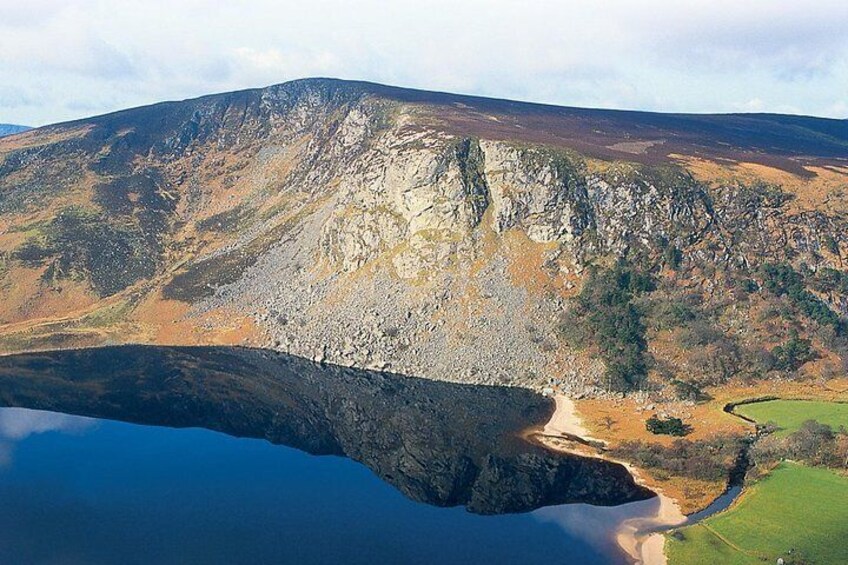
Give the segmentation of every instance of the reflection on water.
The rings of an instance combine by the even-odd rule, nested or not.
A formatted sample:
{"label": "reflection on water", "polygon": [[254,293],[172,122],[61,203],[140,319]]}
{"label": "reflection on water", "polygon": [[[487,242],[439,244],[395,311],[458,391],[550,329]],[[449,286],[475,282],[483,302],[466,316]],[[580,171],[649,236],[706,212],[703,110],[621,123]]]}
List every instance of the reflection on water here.
{"label": "reflection on water", "polygon": [[96,424],[96,420],[85,417],[18,408],[7,408],[0,410],[0,465],[9,465],[12,459],[15,442],[26,438],[33,434],[38,434],[53,431],[73,434],[83,432]]}
{"label": "reflection on water", "polygon": [[[0,473],[0,562],[133,563],[144,563],[337,562],[390,563],[549,562],[551,555],[568,556],[566,563],[617,563],[622,557],[612,540],[617,524],[637,513],[651,510],[655,500],[620,465],[577,456],[555,454],[519,439],[523,428],[546,421],[553,409],[548,400],[524,390],[459,385],[317,364],[298,358],[249,349],[121,347],[0,357],[0,405],[26,407],[107,419],[101,421],[41,412],[0,409],[0,429],[18,441],[14,462]],[[51,433],[47,430],[74,432],[78,435]]]}
{"label": "reflection on water", "polygon": [[[493,516],[474,515],[461,508],[441,508],[412,501],[359,464],[342,457],[313,457],[300,451],[258,440],[235,438],[201,429],[175,429],[102,421],[90,426],[91,420],[67,417],[76,433],[41,432],[19,440],[16,460],[0,472],[0,563],[159,563],[237,564],[242,563],[458,563],[551,563],[552,557],[565,563],[623,563],[623,558],[604,532],[612,532],[630,505],[615,508],[580,505],[548,507],[530,513]],[[0,418],[24,414],[0,408]],[[50,419],[61,415],[29,413]]]}
{"label": "reflection on water", "polygon": [[659,507],[659,499],[655,497],[650,499],[609,507],[596,506],[585,504],[576,504],[555,506],[543,508],[533,512],[533,516],[540,521],[557,524],[567,536],[577,537],[587,544],[600,551],[615,545],[615,538],[619,526],[629,520],[656,515]]}
{"label": "reflection on water", "polygon": [[31,435],[51,431],[58,431],[66,433],[78,433],[87,429],[95,424],[96,420],[86,417],[19,408],[8,408],[0,411],[0,437],[9,440],[18,440],[23,439]]}

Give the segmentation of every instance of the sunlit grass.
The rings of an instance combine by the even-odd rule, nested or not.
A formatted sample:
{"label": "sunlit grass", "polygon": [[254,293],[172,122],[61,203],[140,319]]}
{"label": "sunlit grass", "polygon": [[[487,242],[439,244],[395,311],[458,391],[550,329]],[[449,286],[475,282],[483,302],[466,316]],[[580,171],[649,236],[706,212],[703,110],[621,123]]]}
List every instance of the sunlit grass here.
{"label": "sunlit grass", "polygon": [[826,469],[808,467],[792,463],[783,463],[767,476],[748,488],[731,509],[692,526],[680,530],[681,540],[672,535],[668,536],[666,550],[670,564],[736,564],[775,563],[780,556],[788,563],[797,562],[827,564],[848,563],[848,503],[848,477]]}
{"label": "sunlit grass", "polygon": [[778,435],[784,436],[798,430],[804,421],[813,420],[829,425],[835,429],[844,426],[848,429],[848,403],[798,400],[774,400],[737,406],[736,412],[759,423],[774,422],[779,426]]}

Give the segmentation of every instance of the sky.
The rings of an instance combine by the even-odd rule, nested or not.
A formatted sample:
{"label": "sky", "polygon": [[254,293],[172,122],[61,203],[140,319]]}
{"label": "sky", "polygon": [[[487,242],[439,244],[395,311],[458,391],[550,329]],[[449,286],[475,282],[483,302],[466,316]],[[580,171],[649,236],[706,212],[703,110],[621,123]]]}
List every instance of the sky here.
{"label": "sky", "polygon": [[588,0],[584,1],[440,0],[249,0],[0,0],[0,122],[37,126],[165,100],[184,99],[210,93],[257,87],[313,76],[366,80],[394,85],[565,105],[679,112],[777,112],[848,118],[848,0]]}

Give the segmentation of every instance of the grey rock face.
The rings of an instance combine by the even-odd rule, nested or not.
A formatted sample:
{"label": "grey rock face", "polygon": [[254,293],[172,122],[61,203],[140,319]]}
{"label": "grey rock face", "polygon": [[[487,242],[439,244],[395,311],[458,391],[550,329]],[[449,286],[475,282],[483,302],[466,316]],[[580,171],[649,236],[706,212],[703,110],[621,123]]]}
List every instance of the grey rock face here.
{"label": "grey rock face", "polygon": [[[785,197],[771,187],[706,186],[682,170],[642,167],[619,162],[598,170],[575,152],[451,134],[420,120],[417,107],[364,97],[337,100],[331,95],[304,93],[283,114],[269,98],[278,150],[246,170],[259,188],[273,184],[297,202],[278,217],[292,223],[283,242],[270,245],[235,281],[219,286],[212,296],[194,305],[196,312],[222,307],[251,312],[269,336],[268,346],[289,353],[349,366],[384,369],[451,381],[539,386],[553,373],[579,391],[595,382],[603,367],[580,359],[558,344],[555,331],[564,305],[561,295],[532,288],[514,266],[525,253],[540,249],[548,276],[579,278],[586,264],[621,256],[658,254],[665,244],[680,248],[685,260],[734,267],[801,256],[812,265],[826,260],[818,252],[829,237],[843,250],[848,227],[844,217],[790,211]],[[283,220],[270,218],[226,249],[240,249]],[[295,164],[283,179],[267,175],[282,158]],[[510,247],[510,240],[527,242]]]}
{"label": "grey rock face", "polygon": [[[669,160],[635,163],[582,156],[556,140],[603,141],[674,126],[678,135],[650,148],[654,152],[684,143],[680,151],[730,151],[697,127],[715,127],[746,147],[786,147],[787,137],[773,122],[757,136],[740,126],[755,118],[665,116],[531,108],[400,91],[356,83],[314,80],[133,110],[36,131],[60,141],[8,150],[0,163],[0,214],[34,213],[70,189],[85,195],[92,176],[109,196],[124,194],[119,201],[101,197],[99,205],[116,229],[134,225],[156,253],[138,274],[104,286],[106,295],[147,281],[154,270],[164,298],[191,303],[188,319],[215,310],[251,315],[268,340],[262,345],[303,357],[363,368],[383,368],[441,380],[540,386],[553,376],[579,391],[595,382],[603,367],[568,350],[555,335],[568,296],[577,291],[586,266],[627,258],[656,257],[669,244],[681,251],[685,265],[737,268],[784,260],[842,267],[848,243],[848,220],[842,212],[797,208],[780,188],[762,183],[701,182]],[[810,123],[804,149],[827,157],[838,153],[840,139],[825,136],[835,125]],[[131,186],[140,175],[155,181],[144,196]],[[586,126],[594,118],[606,126],[603,135]],[[157,199],[156,216],[142,196]],[[787,118],[795,133],[802,126]]]}
{"label": "grey rock face", "polygon": [[572,162],[564,155],[540,149],[521,149],[502,143],[486,142],[482,144],[485,165],[485,177],[491,196],[493,211],[493,229],[499,233],[516,228],[524,230],[532,241],[543,243],[572,241],[594,225],[585,175],[581,175],[580,164]]}

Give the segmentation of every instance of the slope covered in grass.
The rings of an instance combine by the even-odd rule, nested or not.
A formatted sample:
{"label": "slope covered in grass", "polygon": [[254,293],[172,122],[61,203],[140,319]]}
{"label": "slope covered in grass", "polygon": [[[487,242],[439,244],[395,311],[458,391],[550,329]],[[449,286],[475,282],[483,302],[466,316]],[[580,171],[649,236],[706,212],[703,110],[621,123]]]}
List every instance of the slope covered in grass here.
{"label": "slope covered in grass", "polygon": [[675,536],[669,536],[666,547],[670,564],[706,564],[721,563],[734,564],[775,563],[780,556],[787,562],[832,564],[848,562],[848,505],[837,502],[848,500],[848,478],[828,470],[803,466],[791,463],[783,463],[766,477],[747,489],[738,502],[729,510],[690,527],[684,528]]}
{"label": "slope covered in grass", "polygon": [[799,400],[774,400],[738,406],[736,412],[759,423],[774,422],[781,428],[776,432],[779,436],[785,436],[798,430],[803,422],[811,419],[838,429],[841,425],[848,427],[848,403]]}

